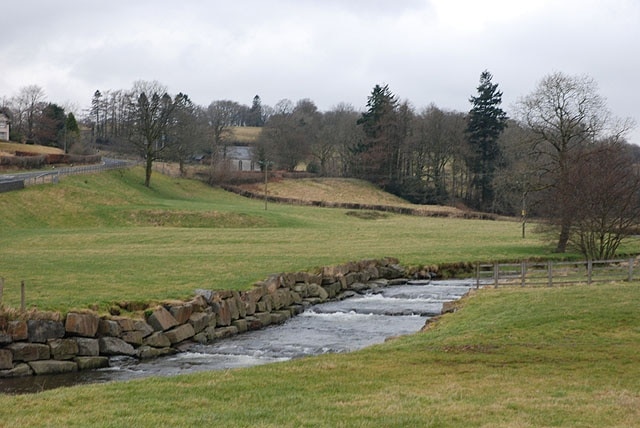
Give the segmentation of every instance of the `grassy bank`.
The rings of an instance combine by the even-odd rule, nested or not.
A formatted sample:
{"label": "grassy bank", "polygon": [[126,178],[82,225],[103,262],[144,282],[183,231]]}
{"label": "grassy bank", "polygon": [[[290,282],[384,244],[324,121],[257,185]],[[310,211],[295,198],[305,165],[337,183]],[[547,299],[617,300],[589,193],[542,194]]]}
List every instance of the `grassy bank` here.
{"label": "grassy bank", "polygon": [[5,305],[19,306],[19,284],[23,279],[27,286],[27,305],[44,309],[85,308],[96,303],[102,310],[115,301],[157,300],[186,297],[197,288],[242,289],[272,273],[304,270],[366,258],[398,257],[406,266],[464,261],[515,260],[549,254],[547,243],[537,234],[522,240],[518,222],[508,222],[416,217],[386,214],[371,220],[351,215],[345,210],[270,204],[265,212],[263,202],[244,198],[191,181],[174,179],[154,173],[151,190],[142,186],[143,170],[136,169],[94,175],[67,177],[58,186],[42,186],[0,195],[0,276],[5,278]]}
{"label": "grassy bank", "polygon": [[4,426],[166,426],[345,427],[531,427],[548,426],[585,427],[635,427],[640,417],[640,358],[638,354],[640,315],[637,305],[640,300],[640,283],[556,288],[482,290],[465,299],[462,310],[444,316],[426,332],[404,337],[348,355],[329,355],[247,369],[61,389],[28,396],[0,396],[0,420]]}

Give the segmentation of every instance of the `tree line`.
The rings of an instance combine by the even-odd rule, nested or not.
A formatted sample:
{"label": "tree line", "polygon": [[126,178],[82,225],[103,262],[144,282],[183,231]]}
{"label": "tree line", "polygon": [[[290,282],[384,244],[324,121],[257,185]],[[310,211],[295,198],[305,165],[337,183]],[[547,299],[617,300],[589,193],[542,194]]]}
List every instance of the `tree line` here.
{"label": "tree line", "polygon": [[[432,104],[419,110],[393,93],[388,85],[375,85],[368,97],[364,112],[344,103],[322,113],[311,99],[282,100],[272,107],[263,105],[257,94],[249,106],[228,100],[212,101],[207,107],[194,104],[187,94],[170,95],[166,87],[157,82],[137,81],[130,90],[96,90],[82,123],[90,132],[90,143],[141,156],[146,162],[145,184],[149,187],[153,162],[160,159],[178,162],[183,172],[185,163],[196,154],[206,154],[211,171],[218,167],[232,141],[232,126],[260,126],[262,130],[254,148],[255,161],[262,166],[293,171],[302,168],[323,176],[363,178],[414,203],[458,205],[491,213],[544,217],[557,233],[557,252],[564,252],[571,244],[591,258],[611,258],[623,238],[634,231],[640,207],[637,165],[640,158],[638,147],[628,144],[624,138],[633,122],[612,117],[592,78],[555,73],[545,76],[531,93],[521,98],[509,115],[502,108],[502,94],[489,71],[482,72],[467,113],[442,109]],[[61,129],[68,136],[70,117],[53,104],[45,103],[38,87],[27,87],[3,107],[12,116],[13,130],[22,140],[60,146]],[[56,137],[44,137],[48,119],[56,117]]]}

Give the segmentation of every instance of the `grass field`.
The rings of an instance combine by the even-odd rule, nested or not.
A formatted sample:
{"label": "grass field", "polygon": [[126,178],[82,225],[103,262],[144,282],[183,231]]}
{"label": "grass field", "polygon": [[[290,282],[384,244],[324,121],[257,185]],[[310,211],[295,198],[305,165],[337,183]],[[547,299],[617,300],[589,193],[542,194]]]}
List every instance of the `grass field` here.
{"label": "grass field", "polygon": [[[636,282],[586,286],[482,289],[464,298],[458,311],[444,316],[422,333],[406,336],[355,353],[316,357],[246,369],[67,388],[20,396],[0,395],[0,426],[111,427],[202,426],[267,427],[632,427],[640,421],[640,284]],[[370,221],[341,210],[270,204],[266,212],[262,202],[249,200],[197,183],[154,175],[151,189],[144,188],[142,169],[66,178],[57,186],[39,186],[0,195],[0,276],[5,277],[5,304],[16,305],[18,281],[26,280],[28,302],[44,309],[65,309],[98,303],[102,309],[112,301],[162,299],[190,295],[194,288],[242,288],[272,272],[301,270],[370,257],[396,256],[406,265],[482,260],[507,260],[549,256],[551,247],[542,236],[530,233],[524,241],[517,222],[466,220],[385,215]],[[639,242],[630,240],[624,251],[637,252]]]}
{"label": "grass field", "polygon": [[366,258],[398,257],[405,266],[429,265],[447,262],[469,261],[516,260],[550,253],[548,245],[538,235],[522,240],[519,223],[513,222],[427,218],[387,214],[370,221],[350,214],[344,210],[270,204],[267,211],[261,201],[247,199],[192,181],[175,179],[155,174],[150,190],[143,186],[143,170],[135,169],[94,175],[68,177],[56,186],[42,186],[0,195],[0,276],[5,278],[4,305],[19,305],[19,283],[24,280],[27,287],[27,304],[42,309],[66,310],[97,305],[104,311],[114,301],[145,301],[188,297],[196,288],[243,289],[273,273],[304,270]]}
{"label": "grass field", "polygon": [[640,285],[636,283],[554,288],[481,290],[464,299],[461,310],[444,316],[423,333],[406,336],[358,352],[342,355],[328,355],[246,369],[60,389],[27,396],[0,396],[0,425],[9,427],[40,426],[88,427],[222,426],[237,427],[634,427],[640,420],[640,311],[636,310],[640,299]]}
{"label": "grass field", "polygon": [[234,141],[244,143],[255,143],[259,137],[262,130],[262,127],[254,127],[242,126],[240,127],[232,127],[230,128],[232,136]]}

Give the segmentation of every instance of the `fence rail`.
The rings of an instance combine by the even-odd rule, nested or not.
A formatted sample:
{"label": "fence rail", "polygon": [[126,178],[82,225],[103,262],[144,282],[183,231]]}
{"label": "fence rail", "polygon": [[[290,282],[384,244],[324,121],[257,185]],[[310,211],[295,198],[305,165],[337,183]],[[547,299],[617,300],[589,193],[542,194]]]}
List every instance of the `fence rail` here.
{"label": "fence rail", "polygon": [[115,169],[126,168],[135,165],[137,162],[104,158],[102,163],[98,164],[76,166],[74,167],[65,167],[50,171],[32,172],[0,175],[0,181],[12,182],[21,181],[27,186],[39,184],[57,184],[61,176],[83,174],[100,172]]}
{"label": "fence rail", "polygon": [[632,281],[635,270],[639,261],[634,258],[627,259],[586,261],[560,262],[556,261],[508,263],[476,264],[476,286],[485,285],[493,285],[497,287],[501,285],[542,286],[566,285],[570,284],[621,281]]}

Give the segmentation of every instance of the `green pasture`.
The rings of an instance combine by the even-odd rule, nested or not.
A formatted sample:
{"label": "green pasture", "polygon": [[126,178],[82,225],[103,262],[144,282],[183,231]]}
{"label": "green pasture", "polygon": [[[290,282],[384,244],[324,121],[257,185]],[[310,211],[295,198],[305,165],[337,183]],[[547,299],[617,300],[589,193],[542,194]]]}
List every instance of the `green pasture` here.
{"label": "green pasture", "polygon": [[[424,332],[404,336],[351,354],[327,355],[251,368],[65,388],[20,396],[0,395],[0,426],[102,427],[213,426],[242,427],[632,427],[640,421],[640,283],[616,283],[556,287],[481,289],[464,298],[456,312],[444,315]],[[0,276],[5,278],[4,306],[17,306],[19,282],[26,281],[28,305],[63,311],[97,305],[102,309],[119,300],[158,300],[189,296],[195,288],[242,289],[273,272],[308,270],[352,260],[393,256],[408,266],[458,262],[518,260],[549,257],[553,245],[531,227],[523,240],[519,223],[384,215],[354,215],[350,211],[270,204],[265,212],[263,201],[248,200],[198,183],[153,175],[151,190],[142,186],[142,169],[64,178],[59,185],[40,186],[0,195]],[[640,245],[632,239],[621,251],[636,254]]]}
{"label": "green pasture", "polygon": [[265,211],[263,201],[247,199],[194,181],[175,179],[154,173],[151,189],[144,188],[142,168],[65,178],[57,185],[43,185],[0,195],[0,275],[5,281],[4,306],[19,306],[21,281],[25,281],[28,307],[50,310],[95,307],[105,310],[115,301],[148,301],[189,297],[197,288],[220,289],[243,289],[273,273],[305,270],[367,258],[396,257],[406,266],[459,262],[517,260],[548,255],[551,247],[544,237],[531,231],[523,240],[519,222],[417,217],[400,215],[360,216],[346,210],[270,204]]}
{"label": "green pasture", "polygon": [[251,368],[60,389],[24,396],[0,396],[0,426],[108,427],[209,426],[248,427],[634,427],[640,420],[640,333],[640,284],[619,283],[602,285],[543,288],[483,289],[465,298],[459,311],[444,316],[425,332],[399,338],[350,354],[321,356]]}

